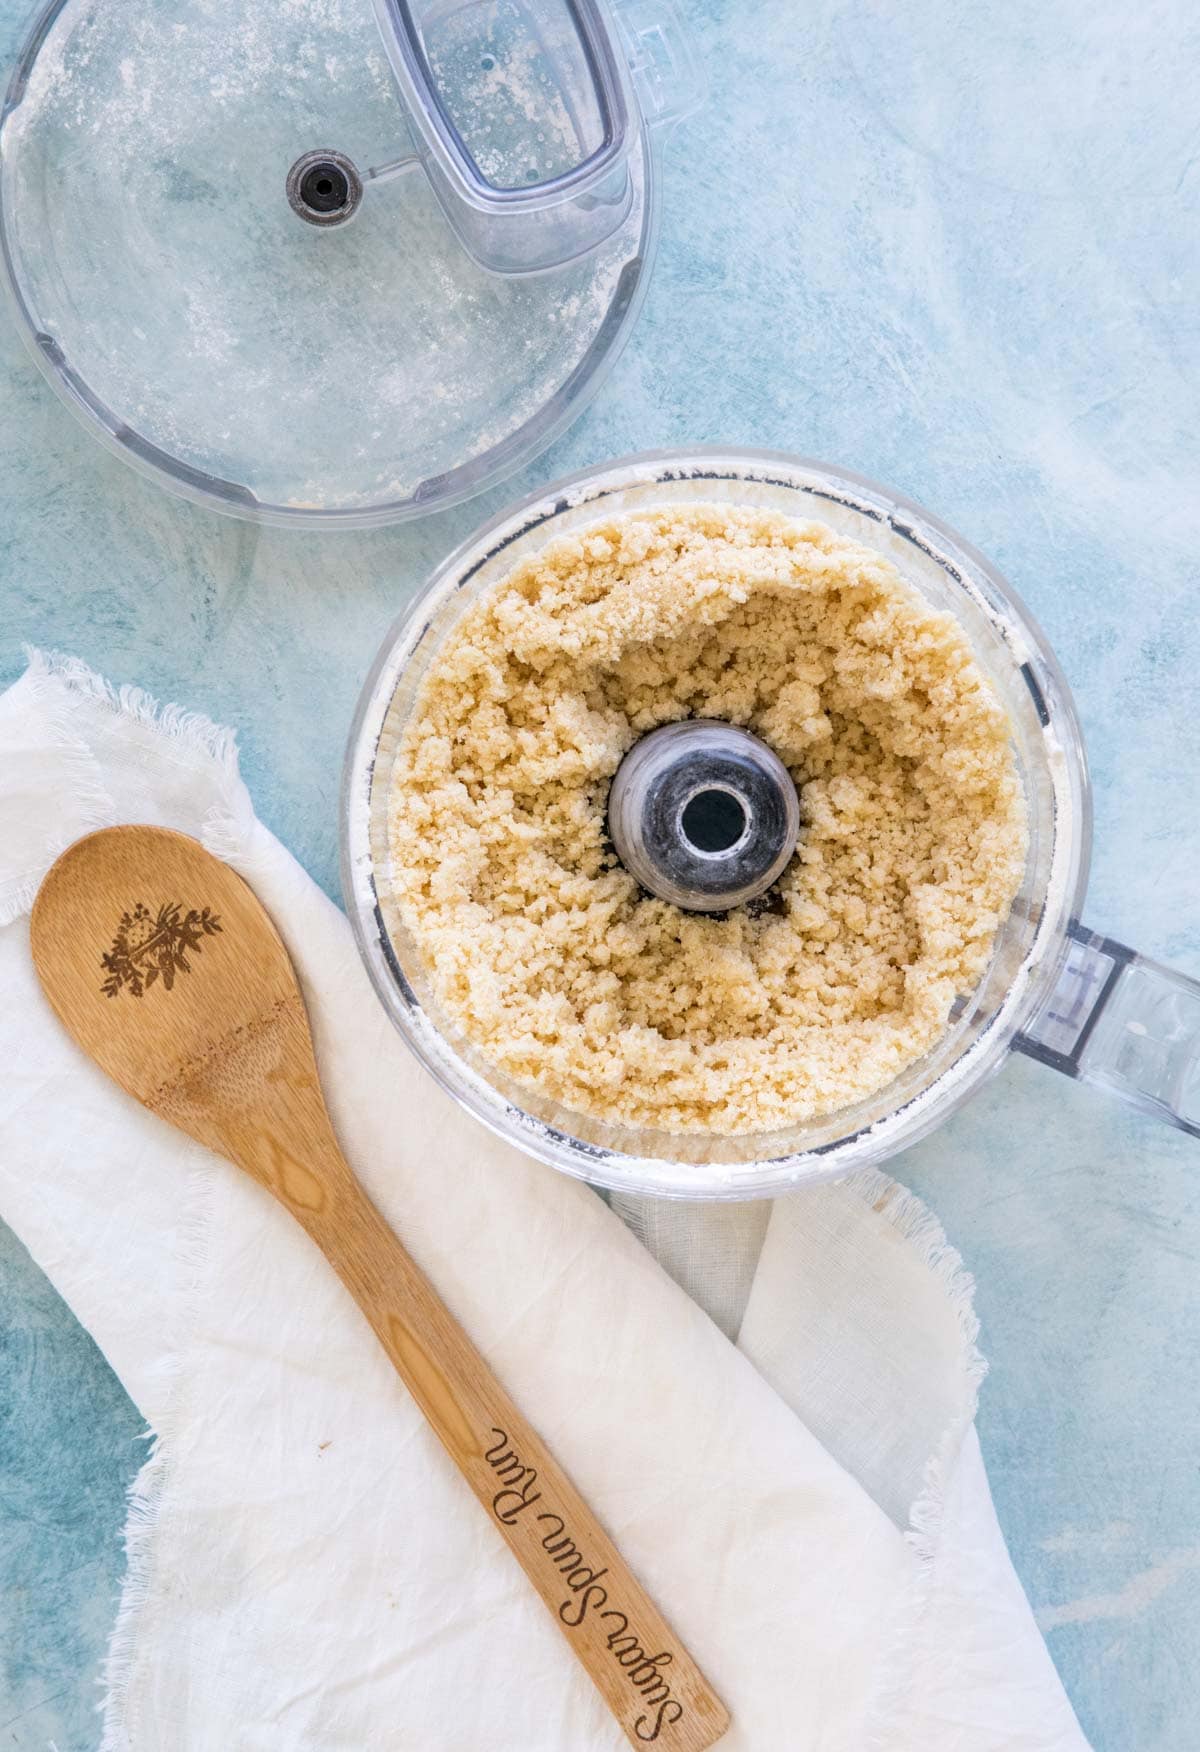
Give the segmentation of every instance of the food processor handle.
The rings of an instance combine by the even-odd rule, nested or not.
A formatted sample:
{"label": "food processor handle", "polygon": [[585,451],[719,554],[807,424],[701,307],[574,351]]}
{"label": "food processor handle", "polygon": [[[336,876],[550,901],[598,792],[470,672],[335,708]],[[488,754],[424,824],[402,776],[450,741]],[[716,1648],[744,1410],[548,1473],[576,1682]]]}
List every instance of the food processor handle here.
{"label": "food processor handle", "polygon": [[1141,1110],[1157,1116],[1193,1136],[1200,1137],[1200,982],[1151,960],[1079,924],[1070,925],[1067,950],[1056,984],[1029,1026],[1013,1043],[1017,1049],[1082,1081],[1109,1090]]}

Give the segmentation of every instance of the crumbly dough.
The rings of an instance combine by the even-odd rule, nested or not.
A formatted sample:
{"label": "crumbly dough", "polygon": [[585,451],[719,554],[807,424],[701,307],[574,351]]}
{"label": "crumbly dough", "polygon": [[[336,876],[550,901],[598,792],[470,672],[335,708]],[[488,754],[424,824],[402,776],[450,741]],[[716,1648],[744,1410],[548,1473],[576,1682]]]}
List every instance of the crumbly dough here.
{"label": "crumbly dough", "polygon": [[[932,611],[883,556],[828,529],[748,507],[699,506],[631,514],[553,541],[481,597],[453,628],[426,678],[403,737],[390,815],[398,900],[444,1010],[495,1066],[571,1108],[629,1124],[734,1135],[792,1125],[873,1094],[939,1039],[955,996],[974,987],[1022,878],[1027,819],[1004,714],[954,617]],[[608,785],[625,751],[648,729],[684,717],[722,718],[749,727],[778,751],[800,790],[802,824],[798,851],[769,897],[720,916],[690,914],[644,893],[616,859],[605,830]]]}

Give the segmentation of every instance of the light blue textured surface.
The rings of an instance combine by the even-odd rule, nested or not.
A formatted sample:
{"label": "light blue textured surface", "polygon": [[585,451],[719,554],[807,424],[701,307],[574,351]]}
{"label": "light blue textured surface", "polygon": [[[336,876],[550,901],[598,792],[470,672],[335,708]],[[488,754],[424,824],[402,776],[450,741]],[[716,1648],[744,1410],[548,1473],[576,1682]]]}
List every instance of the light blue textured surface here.
{"label": "light blue textured surface", "polygon": [[[1096,777],[1096,855],[1087,922],[1200,974],[1200,625],[1196,523],[1200,501],[1200,133],[1195,102],[1200,26],[1189,0],[1132,9],[1124,1],[836,0],[692,0],[689,9],[715,90],[668,150],[663,248],[642,321],[613,379],[580,425],[531,471],[472,505],[396,531],[312,540],[227,523],[171,501],[105,455],[52,398],[5,323],[0,334],[0,683],[17,675],[23,638],[74,651],[114,679],[134,681],[240,727],[245,771],[261,814],[334,893],[339,759],[360,679],[390,619],[442,553],[509,496],[566,469],[646,446],[709,439],[772,445],[844,463],[898,487],[942,515],[1001,565],[1046,627],[1077,693]],[[937,1208],[976,1273],[991,1372],[979,1420],[1001,1521],[1085,1727],[1100,1752],[1194,1752],[1200,1643],[1200,1147],[1032,1064],[1015,1062],[948,1128],[895,1165]],[[12,1242],[0,1254],[0,1748],[89,1752],[95,1741],[93,1677],[120,1571],[121,1490],[139,1460],[138,1420],[94,1352]],[[0,0],[0,36],[7,51],[21,28],[19,0]]]}

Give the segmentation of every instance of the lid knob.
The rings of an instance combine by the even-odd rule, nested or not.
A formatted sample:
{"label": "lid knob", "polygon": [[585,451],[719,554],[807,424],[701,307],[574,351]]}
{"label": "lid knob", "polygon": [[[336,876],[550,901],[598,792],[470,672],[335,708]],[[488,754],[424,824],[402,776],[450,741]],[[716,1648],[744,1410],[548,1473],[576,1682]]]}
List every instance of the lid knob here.
{"label": "lid knob", "polygon": [[783,871],[794,851],[801,821],[797,790],[784,764],[764,742],[745,729],[718,720],[689,720],[665,725],[641,738],[624,758],[612,782],[608,807],[609,832],[622,863],[646,890],[689,911],[721,912],[762,895]]}
{"label": "lid knob", "polygon": [[286,194],[293,211],[308,223],[325,227],[342,224],[354,215],[363,196],[363,183],[356,166],[345,154],[329,149],[320,149],[303,154],[291,167],[286,178]]}

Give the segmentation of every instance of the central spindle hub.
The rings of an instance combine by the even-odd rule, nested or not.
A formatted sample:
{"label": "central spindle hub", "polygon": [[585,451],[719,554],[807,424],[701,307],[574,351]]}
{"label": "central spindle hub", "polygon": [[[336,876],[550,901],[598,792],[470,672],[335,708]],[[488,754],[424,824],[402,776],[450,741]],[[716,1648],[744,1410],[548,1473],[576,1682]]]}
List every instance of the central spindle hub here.
{"label": "central spindle hub", "polygon": [[363,195],[363,181],[353,161],[342,153],[328,148],[304,153],[290,168],[286,181],[287,199],[293,211],[308,224],[320,227],[333,227],[344,223],[355,215]]}
{"label": "central spindle hub", "polygon": [[689,720],[660,727],[639,740],[624,758],[612,782],[608,808],[609,832],[622,863],[648,891],[685,909],[706,912],[723,911],[760,896],[781,874],[795,850],[801,820],[795,785],[782,761],[763,741],[742,728],[717,720]]}

